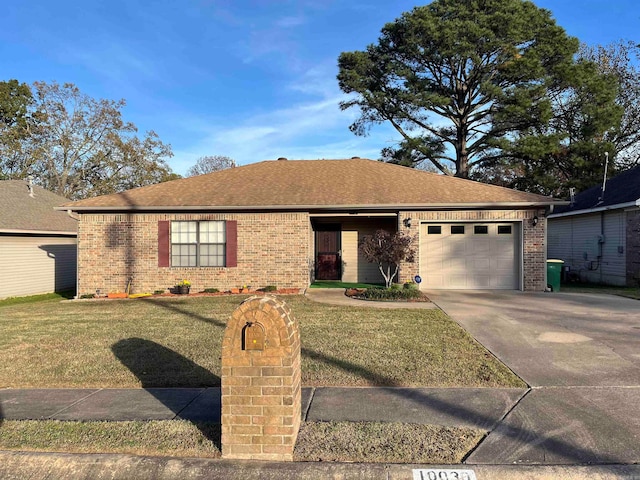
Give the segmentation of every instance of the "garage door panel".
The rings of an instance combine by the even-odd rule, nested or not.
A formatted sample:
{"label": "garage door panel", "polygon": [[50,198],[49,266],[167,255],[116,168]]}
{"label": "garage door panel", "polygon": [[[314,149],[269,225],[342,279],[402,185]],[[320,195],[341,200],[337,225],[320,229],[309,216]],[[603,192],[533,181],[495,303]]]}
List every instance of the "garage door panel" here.
{"label": "garage door panel", "polygon": [[[440,226],[440,234],[428,234],[428,224],[422,224],[420,236],[420,271],[423,279],[422,288],[445,289],[517,289],[519,285],[518,238],[516,224],[480,224],[476,223],[456,224],[430,224]],[[439,229],[431,229],[435,232]]]}

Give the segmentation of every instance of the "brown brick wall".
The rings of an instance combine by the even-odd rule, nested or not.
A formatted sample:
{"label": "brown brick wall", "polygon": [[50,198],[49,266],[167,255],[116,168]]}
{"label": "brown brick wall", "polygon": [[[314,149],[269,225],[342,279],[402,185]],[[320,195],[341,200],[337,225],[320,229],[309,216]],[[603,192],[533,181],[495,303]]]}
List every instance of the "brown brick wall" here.
{"label": "brown brick wall", "polygon": [[[187,279],[192,282],[192,291],[199,291],[205,288],[216,288],[223,290],[247,284],[257,288],[269,285],[275,285],[280,288],[305,288],[309,283],[309,263],[313,253],[310,249],[310,223],[308,213],[193,214],[158,214],[142,213],[120,214],[91,214],[80,214],[78,238],[79,284],[79,294],[94,293],[99,288],[105,293],[125,290],[128,278],[132,278],[132,293],[151,292],[172,287],[181,279]],[[158,222],[162,220],[236,220],[238,233],[237,267],[158,267]]]}
{"label": "brown brick wall", "polygon": [[[398,229],[416,237],[416,257],[413,263],[403,262],[400,267],[399,278],[400,283],[410,281],[419,273],[419,234],[421,221],[440,221],[444,222],[461,221],[473,221],[478,222],[487,221],[522,222],[523,227],[524,253],[523,263],[524,267],[524,280],[523,289],[527,291],[543,291],[546,287],[545,277],[546,273],[546,253],[545,236],[546,224],[544,216],[544,209],[538,210],[497,210],[443,211],[400,211],[398,221]],[[406,218],[412,218],[412,224],[410,228],[405,227],[404,222]],[[540,222],[534,227],[531,223],[531,219],[537,215]]]}

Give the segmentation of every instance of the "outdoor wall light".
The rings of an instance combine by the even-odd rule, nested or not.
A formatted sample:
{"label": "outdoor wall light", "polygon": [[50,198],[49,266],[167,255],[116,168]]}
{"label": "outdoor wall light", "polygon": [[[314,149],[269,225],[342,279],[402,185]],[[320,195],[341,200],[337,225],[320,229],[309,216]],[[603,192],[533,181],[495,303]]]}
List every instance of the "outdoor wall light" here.
{"label": "outdoor wall light", "polygon": [[536,226],[538,224],[539,220],[538,216],[534,216],[531,221],[532,226]]}
{"label": "outdoor wall light", "polygon": [[405,218],[403,221],[404,225],[406,228],[410,228],[412,224],[412,219],[410,218]]}

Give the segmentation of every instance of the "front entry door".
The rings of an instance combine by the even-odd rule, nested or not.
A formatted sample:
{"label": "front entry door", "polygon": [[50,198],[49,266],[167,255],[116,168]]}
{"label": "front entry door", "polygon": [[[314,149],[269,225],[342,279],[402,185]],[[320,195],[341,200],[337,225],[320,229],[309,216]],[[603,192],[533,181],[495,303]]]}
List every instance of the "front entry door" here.
{"label": "front entry door", "polygon": [[316,261],[316,279],[321,280],[341,280],[340,238],[340,231],[333,230],[331,231],[316,231],[316,250],[317,254]]}

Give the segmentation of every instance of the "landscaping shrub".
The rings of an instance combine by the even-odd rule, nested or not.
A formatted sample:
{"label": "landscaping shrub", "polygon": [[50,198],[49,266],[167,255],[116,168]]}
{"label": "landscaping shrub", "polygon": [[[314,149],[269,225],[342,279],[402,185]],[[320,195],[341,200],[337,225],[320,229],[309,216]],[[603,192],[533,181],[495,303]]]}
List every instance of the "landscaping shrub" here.
{"label": "landscaping shrub", "polygon": [[418,289],[406,288],[392,288],[388,289],[384,288],[368,288],[358,296],[366,299],[373,300],[389,300],[412,299],[420,298],[422,294]]}
{"label": "landscaping shrub", "polygon": [[205,288],[204,291],[204,293],[218,293],[219,291],[219,289],[215,288]]}
{"label": "landscaping shrub", "polygon": [[262,288],[262,291],[267,292],[272,292],[277,290],[277,287],[273,285],[269,285]]}
{"label": "landscaping shrub", "polygon": [[158,289],[153,291],[154,294],[157,295],[165,293],[165,290],[163,289]]}

